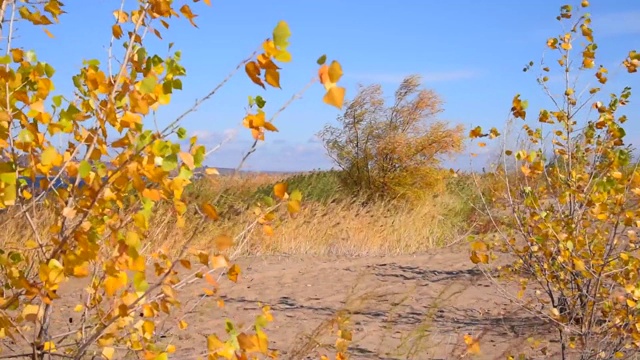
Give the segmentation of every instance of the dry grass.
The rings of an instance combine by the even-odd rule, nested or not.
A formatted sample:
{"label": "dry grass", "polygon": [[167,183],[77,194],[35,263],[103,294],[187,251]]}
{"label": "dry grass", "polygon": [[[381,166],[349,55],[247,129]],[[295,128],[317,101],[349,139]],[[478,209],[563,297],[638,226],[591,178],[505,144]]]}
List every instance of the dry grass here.
{"label": "dry grass", "polygon": [[[411,207],[402,202],[384,201],[365,203],[353,198],[336,196],[332,201],[325,202],[304,200],[302,210],[292,218],[282,209],[278,213],[278,220],[273,224],[274,234],[269,237],[256,222],[256,217],[252,203],[263,195],[257,190],[268,188],[273,184],[283,180],[281,175],[261,175],[256,176],[218,177],[196,183],[188,192],[189,201],[198,204],[205,202],[215,203],[221,215],[221,219],[196,228],[198,216],[195,208],[188,210],[186,228],[177,228],[170,204],[160,204],[154,212],[144,249],[149,250],[164,248],[170,253],[174,250],[178,250],[186,238],[195,232],[194,246],[202,250],[214,250],[214,239],[220,235],[230,235],[236,239],[236,246],[232,253],[244,255],[299,254],[353,256],[390,255],[417,253],[448,245],[458,240],[471,230],[468,220],[468,206],[460,195],[452,191],[444,191],[437,195],[429,195]],[[6,222],[4,245],[10,243],[17,245],[25,239],[34,238],[23,216]],[[40,229],[47,229],[52,219],[44,207],[32,214]],[[10,212],[0,216],[3,223],[8,219]]]}

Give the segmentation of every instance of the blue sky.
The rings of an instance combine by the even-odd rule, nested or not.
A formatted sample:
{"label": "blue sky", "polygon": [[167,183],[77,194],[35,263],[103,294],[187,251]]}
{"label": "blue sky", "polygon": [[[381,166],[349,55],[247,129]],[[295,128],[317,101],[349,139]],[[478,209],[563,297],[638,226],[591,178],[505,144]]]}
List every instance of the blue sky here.
{"label": "blue sky", "polygon": [[[191,27],[186,20],[175,22],[164,36],[165,43],[151,49],[162,55],[166,53],[166,43],[175,42],[175,49],[181,50],[188,76],[183,80],[184,90],[175,95],[171,104],[158,113],[160,123],[168,123],[214,87],[269,36],[279,20],[287,21],[292,31],[290,51],[294,61],[282,65],[281,90],[269,88],[265,91],[251,83],[243,72],[239,72],[214,98],[183,122],[190,134],[198,134],[205,145],[214,146],[228,135],[233,138],[207,160],[210,166],[234,167],[252,143],[249,132],[241,126],[248,95],[262,95],[267,101],[266,114],[272,114],[317,73],[316,59],[324,53],[341,62],[345,75],[341,81],[350,99],[355,93],[357,84],[381,83],[390,97],[404,75],[422,74],[425,86],[438,92],[445,101],[443,119],[469,127],[475,125],[503,127],[513,95],[519,93],[530,102],[530,114],[535,115],[541,106],[549,105],[535,81],[534,73],[523,73],[522,68],[527,62],[540,60],[547,37],[561,34],[560,24],[554,19],[564,1],[451,0],[447,1],[346,1],[328,0],[316,3],[290,0],[270,1],[212,1],[213,6],[207,7],[202,2],[191,5],[197,15],[198,29]],[[105,59],[113,20],[112,11],[119,7],[119,1],[111,0],[68,1],[61,23],[49,28],[55,37],[51,40],[39,29],[18,29],[18,43],[27,41],[38,53],[39,59],[51,63],[57,70],[55,77],[57,92],[68,94],[71,89],[71,76],[82,66],[82,59]],[[256,170],[308,170],[333,166],[314,135],[327,123],[334,123],[339,110],[322,103],[323,88],[318,83],[277,118],[275,123],[281,132],[268,134],[267,140],[250,159],[245,168]],[[640,50],[640,3],[636,0],[593,0],[590,9],[601,62],[611,66],[620,63],[630,49]],[[640,89],[640,74],[630,77],[622,71],[612,69],[611,80],[604,93],[617,92],[625,85]],[[635,103],[626,110],[631,120],[628,130],[629,141],[640,142],[640,127],[637,123],[639,107]],[[468,167],[470,157],[466,154],[448,164],[455,167]],[[484,156],[474,158],[472,166],[478,169]]]}

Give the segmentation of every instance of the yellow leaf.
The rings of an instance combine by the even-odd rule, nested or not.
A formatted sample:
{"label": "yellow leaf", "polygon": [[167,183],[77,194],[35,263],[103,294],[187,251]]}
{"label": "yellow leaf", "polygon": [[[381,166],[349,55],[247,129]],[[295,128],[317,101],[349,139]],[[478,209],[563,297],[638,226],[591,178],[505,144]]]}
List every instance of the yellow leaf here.
{"label": "yellow leaf", "polygon": [[52,341],[48,341],[43,344],[43,350],[46,351],[51,352],[55,352],[56,350],[56,348],[55,343],[51,342]]}
{"label": "yellow leaf", "polygon": [[476,355],[480,353],[479,341],[468,334],[465,334],[464,337],[465,344],[467,345],[467,353]]}
{"label": "yellow leaf", "polygon": [[39,305],[29,304],[24,307],[24,308],[22,312],[22,316],[26,321],[35,323],[37,321],[41,319],[43,314],[43,310]]}
{"label": "yellow leaf", "polygon": [[288,210],[291,215],[300,211],[300,202],[297,200],[290,200],[288,203]]}
{"label": "yellow leaf", "polygon": [[573,262],[576,269],[576,270],[580,271],[584,271],[585,269],[585,265],[584,261],[578,258],[573,258]]}
{"label": "yellow leaf", "polygon": [[292,56],[291,55],[288,51],[284,50],[281,50],[275,55],[275,59],[280,62],[289,62],[292,60]]}
{"label": "yellow leaf", "polygon": [[280,75],[278,71],[274,69],[267,69],[265,75],[265,79],[268,84],[274,87],[281,88],[280,85],[279,81],[280,79]]}
{"label": "yellow leaf", "polygon": [[205,171],[206,174],[209,175],[220,175],[219,171],[215,168],[206,168]]}
{"label": "yellow leaf", "polygon": [[128,21],[128,15],[126,12],[119,10],[117,10],[113,12],[115,19],[118,23],[123,23],[127,21]]}
{"label": "yellow leaf", "polygon": [[188,323],[186,321],[182,320],[180,320],[178,325],[180,330],[184,330],[188,327]]}
{"label": "yellow leaf", "polygon": [[115,352],[115,349],[112,347],[104,347],[102,350],[102,356],[104,356],[107,360],[111,360],[112,359]]}
{"label": "yellow leaf", "polygon": [[285,198],[288,185],[285,183],[277,183],[274,187],[273,189],[275,196],[281,199],[283,199]]}
{"label": "yellow leaf", "polygon": [[142,122],[142,117],[129,111],[126,111],[122,117],[120,121],[123,127],[132,128],[137,124],[141,124]]}
{"label": "yellow leaf", "polygon": [[32,110],[40,113],[44,113],[45,111],[44,106],[44,102],[43,100],[39,100],[30,104],[30,110]]}
{"label": "yellow leaf", "polygon": [[142,325],[142,333],[144,338],[149,339],[152,337],[155,329],[155,323],[151,321],[147,320],[145,320]]}
{"label": "yellow leaf", "polygon": [[485,147],[486,145],[487,144],[483,142],[479,142],[478,145],[480,147]]}
{"label": "yellow leaf", "polygon": [[265,234],[265,235],[269,236],[273,236],[274,232],[272,227],[269,225],[265,225],[263,226],[263,230]]}
{"label": "yellow leaf", "polygon": [[233,264],[229,269],[227,273],[227,277],[232,281],[236,283],[238,279],[238,275],[240,274],[240,269],[237,264]]}
{"label": "yellow leaf", "polygon": [[84,307],[83,305],[79,304],[74,307],[74,312],[79,312],[83,311]]}
{"label": "yellow leaf", "polygon": [[343,104],[346,91],[344,87],[335,86],[330,88],[324,96],[323,101],[328,104],[336,107],[341,110]]}
{"label": "yellow leaf", "polygon": [[475,251],[486,251],[487,249],[487,244],[481,241],[474,241],[472,245],[472,249]]}
{"label": "yellow leaf", "polygon": [[215,351],[224,347],[224,343],[214,334],[207,336],[207,350],[210,352],[215,352]]}
{"label": "yellow leaf", "polygon": [[343,73],[340,63],[334,60],[331,64],[328,69],[328,73],[329,81],[333,83],[337,83],[340,79],[342,77]]}
{"label": "yellow leaf", "polygon": [[108,296],[113,296],[117,290],[123,288],[126,284],[128,280],[127,273],[121,270],[116,276],[107,276],[106,280],[104,281],[104,285],[105,291]]}
{"label": "yellow leaf", "polygon": [[183,162],[189,169],[189,170],[193,170],[195,168],[194,159],[192,155],[190,153],[186,152],[180,152],[179,155],[180,158]]}

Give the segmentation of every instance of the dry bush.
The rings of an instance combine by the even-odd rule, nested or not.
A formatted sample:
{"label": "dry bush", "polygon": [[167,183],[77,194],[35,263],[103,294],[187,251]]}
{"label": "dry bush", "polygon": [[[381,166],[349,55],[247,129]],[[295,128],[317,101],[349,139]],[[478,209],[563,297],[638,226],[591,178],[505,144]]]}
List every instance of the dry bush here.
{"label": "dry bush", "polygon": [[421,84],[420,77],[415,75],[405,78],[396,91],[392,105],[386,108],[380,84],[361,88],[356,96],[346,104],[345,113],[338,118],[340,126],[336,127],[327,125],[319,134],[329,155],[342,170],[342,178],[348,188],[361,194],[389,198],[402,197],[411,199],[426,191],[432,190],[433,186],[440,183],[439,167],[443,157],[457,153],[463,149],[463,129],[460,125],[451,127],[447,122],[434,119],[442,110],[442,100],[434,91],[420,88]]}
{"label": "dry bush", "polygon": [[[202,251],[192,245],[221,218],[213,204],[185,198],[185,190],[210,152],[180,126],[182,120],[215,95],[234,74],[243,69],[251,82],[263,88],[280,88],[280,71],[292,56],[287,50],[291,33],[286,22],[279,21],[271,35],[216,86],[161,129],[154,120],[161,107],[170,103],[173,93],[182,89],[186,70],[181,64],[181,53],[170,43],[166,54],[155,54],[149,38],[156,36],[160,42],[175,18],[183,18],[196,27],[196,17],[190,4],[161,0],[122,1],[113,5],[114,23],[106,30],[110,37],[107,57],[85,60],[72,79],[73,89],[68,95],[55,93],[55,69],[32,50],[34,32],[20,33],[26,26],[49,27],[64,19],[67,7],[58,0],[29,1],[5,0],[0,3],[0,37],[4,46],[0,63],[0,220],[5,232],[0,240],[0,345],[1,357],[39,359],[56,357],[78,359],[85,357],[167,359],[177,348],[160,335],[166,325],[184,330],[189,326],[171,315],[182,310],[177,292],[194,279],[202,281],[208,295],[215,296],[219,284],[211,274],[236,282],[239,270],[230,251],[233,233],[209,238]],[[309,85],[267,118],[264,97],[251,97],[242,122],[256,139],[244,162],[268,132],[278,131],[273,123],[276,116],[318,80],[325,89],[324,103],[341,108],[346,90],[337,84],[342,75],[341,65],[335,60],[328,64],[324,55]],[[265,328],[272,318],[266,306],[249,329],[238,329],[228,320],[224,339],[209,333],[201,344],[202,355],[212,359],[256,359],[270,356]],[[254,212],[254,220],[236,230],[236,237],[246,233],[267,217],[269,221],[277,220],[273,211],[286,206],[291,214],[299,210],[299,195],[280,184],[263,212]],[[28,49],[20,48],[14,40],[17,35]],[[100,36],[100,29],[88,29],[88,33]],[[224,184],[218,184],[220,194],[224,194]]]}
{"label": "dry bush", "polygon": [[[638,271],[640,267],[637,232],[640,225],[640,173],[637,162],[632,159],[631,147],[625,143],[626,116],[619,114],[631,100],[631,88],[625,87],[621,92],[598,99],[599,94],[608,81],[609,71],[602,64],[596,69],[596,45],[589,15],[580,13],[566,4],[557,19],[565,26],[563,35],[549,39],[546,44],[558,60],[553,65],[542,63],[538,82],[551,101],[552,108],[539,110],[536,126],[527,122],[527,103],[517,95],[513,99],[511,111],[513,118],[524,121],[521,134],[525,146],[512,150],[511,146],[504,145],[504,156],[497,172],[502,191],[493,192],[497,199],[485,208],[495,227],[497,241],[486,239],[473,242],[471,259],[474,263],[487,264],[500,252],[506,253],[513,262],[504,272],[505,277],[518,282],[521,289],[512,299],[527,310],[547,320],[557,330],[560,358],[598,359],[631,358],[640,348],[640,291],[638,287]],[[622,69],[634,74],[640,61],[640,55],[632,50],[622,64]],[[548,76],[554,65],[566,80],[554,87]],[[473,137],[496,137],[497,129],[483,135],[480,127],[470,132]],[[591,76],[596,85],[586,84],[583,90],[580,80]],[[588,7],[588,1],[583,1],[580,6]],[[512,132],[504,136],[513,139]],[[525,70],[531,70],[532,62]]]}

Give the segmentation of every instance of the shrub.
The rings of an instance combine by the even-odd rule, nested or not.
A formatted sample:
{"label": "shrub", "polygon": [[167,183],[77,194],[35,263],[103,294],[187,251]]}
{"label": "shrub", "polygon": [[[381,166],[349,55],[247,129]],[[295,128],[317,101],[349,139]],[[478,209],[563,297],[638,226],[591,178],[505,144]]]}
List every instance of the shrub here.
{"label": "shrub", "polygon": [[[177,347],[158,330],[168,324],[185,330],[189,325],[179,319],[182,310],[177,292],[191,279],[201,278],[207,295],[215,296],[218,284],[211,273],[225,269],[229,280],[236,281],[240,270],[224,252],[234,243],[230,234],[214,238],[215,248],[200,252],[190,247],[203,225],[220,217],[213,203],[187,203],[183,192],[206,157],[206,150],[180,126],[180,121],[217,93],[226,79],[163,129],[147,127],[151,117],[171,100],[172,92],[180,90],[187,70],[180,64],[181,56],[170,43],[167,57],[151,53],[146,46],[151,36],[161,39],[174,17],[183,17],[195,26],[196,15],[188,4],[162,0],[123,1],[115,10],[108,59],[87,59],[73,79],[73,95],[54,95],[53,67],[37,58],[34,51],[15,47],[16,23],[21,18],[25,26],[47,26],[59,21],[66,11],[60,0],[29,1],[4,0],[0,9],[5,55],[0,58],[0,208],[7,209],[1,218],[4,229],[15,229],[0,240],[0,338],[12,338],[13,346],[1,346],[7,357],[49,358],[54,356],[79,359],[89,355],[120,359],[128,354],[149,359],[166,359]],[[208,333],[202,351],[210,358],[244,359],[270,353],[264,328],[272,318],[266,306],[250,331],[237,329],[228,320],[225,340]],[[288,49],[289,27],[281,20],[259,50],[238,65],[257,86],[279,88],[280,65],[292,59]],[[343,72],[337,61],[325,65],[325,55],[320,60],[319,79],[326,90],[325,103],[341,108],[345,90],[337,84]],[[251,98],[244,124],[252,133],[256,142],[264,140],[266,131],[278,131],[266,115],[264,98]],[[167,228],[167,222],[180,238],[178,249],[148,242],[158,223]],[[291,212],[299,210],[299,202],[279,183],[272,209],[286,204]],[[67,291],[69,282],[83,285],[80,292]],[[201,214],[185,229],[185,217]],[[63,146],[56,146],[55,135],[66,140]],[[28,37],[21,37],[22,44],[30,45]],[[62,321],[68,326],[56,326]]]}
{"label": "shrub", "polygon": [[[504,226],[497,226],[499,241],[477,241],[473,243],[471,259],[476,263],[488,263],[494,256],[493,251],[505,252],[516,259],[506,271],[520,283],[521,290],[514,299],[531,311],[549,320],[559,336],[561,358],[568,359],[573,352],[581,359],[611,359],[631,356],[640,347],[640,305],[638,238],[637,233],[640,222],[640,173],[637,163],[632,163],[631,150],[625,143],[626,116],[618,114],[631,100],[631,89],[627,87],[598,101],[597,97],[608,80],[608,69],[603,65],[596,66],[596,45],[589,15],[576,11],[569,5],[563,5],[558,20],[566,25],[563,35],[547,39],[547,46],[558,59],[551,64],[541,63],[542,74],[537,80],[552,102],[553,109],[541,109],[536,118],[539,125],[523,124],[525,148],[516,151],[506,150],[504,161],[497,173],[503,184],[502,201],[487,209],[495,218],[504,204]],[[511,111],[514,119],[528,120],[527,103],[517,95],[513,99]],[[635,73],[640,59],[640,55],[632,50],[622,64],[629,73]],[[558,90],[549,79],[552,66],[557,66],[563,79]],[[577,88],[579,75],[593,77],[596,87]],[[485,134],[479,127],[471,131],[471,137],[496,137],[497,129]],[[588,1],[582,1],[581,7],[589,7]]]}
{"label": "shrub", "polygon": [[377,196],[410,198],[439,183],[439,167],[443,156],[454,154],[460,151],[463,145],[462,126],[450,127],[446,122],[434,120],[435,116],[442,111],[442,102],[437,94],[432,90],[420,89],[421,84],[419,76],[409,76],[403,81],[395,92],[394,102],[390,107],[385,106],[380,85],[373,85],[361,88],[353,100],[347,102],[344,114],[337,119],[341,127],[327,125],[319,134],[329,155],[340,168],[342,180],[348,188],[359,192]]}

